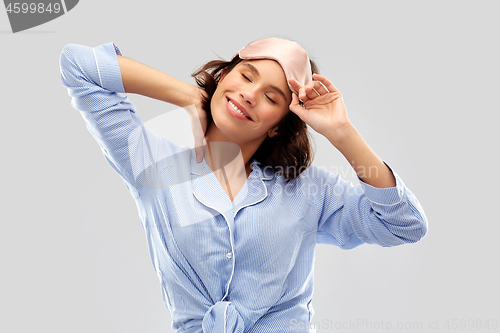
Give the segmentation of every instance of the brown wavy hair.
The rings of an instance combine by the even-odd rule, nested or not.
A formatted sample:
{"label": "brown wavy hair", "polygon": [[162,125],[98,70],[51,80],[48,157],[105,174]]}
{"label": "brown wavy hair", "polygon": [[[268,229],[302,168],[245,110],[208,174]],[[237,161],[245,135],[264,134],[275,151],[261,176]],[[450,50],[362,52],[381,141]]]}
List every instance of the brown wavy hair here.
{"label": "brown wavy hair", "polygon": [[[256,159],[262,168],[272,168],[274,172],[281,173],[287,183],[291,180],[297,178],[304,170],[310,166],[314,154],[311,145],[312,138],[307,128],[307,124],[303,121],[293,112],[289,111],[278,124],[277,136],[271,137],[267,136],[250,160]],[[203,98],[202,105],[207,114],[207,129],[213,121],[210,104],[212,97],[215,92],[223,71],[227,74],[233,69],[243,60],[237,54],[231,61],[217,60],[210,61],[191,74],[200,88],[204,90],[208,96]],[[318,67],[314,61],[310,60],[311,68],[313,73],[319,74]]]}

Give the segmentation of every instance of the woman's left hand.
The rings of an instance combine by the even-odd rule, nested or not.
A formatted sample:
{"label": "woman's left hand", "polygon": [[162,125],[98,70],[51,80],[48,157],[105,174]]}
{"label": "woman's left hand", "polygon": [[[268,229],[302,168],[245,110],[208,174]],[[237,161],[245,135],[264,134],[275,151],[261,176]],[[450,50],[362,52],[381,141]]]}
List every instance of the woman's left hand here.
{"label": "woman's left hand", "polygon": [[[329,79],[321,75],[313,74],[314,81],[312,81],[303,86],[298,81],[291,79],[288,81],[295,90],[299,92],[299,96],[292,92],[292,101],[289,107],[291,111],[296,114],[313,129],[319,133],[329,138],[334,137],[337,131],[350,123],[343,100],[342,95]],[[299,99],[303,102],[303,107],[299,103]]]}

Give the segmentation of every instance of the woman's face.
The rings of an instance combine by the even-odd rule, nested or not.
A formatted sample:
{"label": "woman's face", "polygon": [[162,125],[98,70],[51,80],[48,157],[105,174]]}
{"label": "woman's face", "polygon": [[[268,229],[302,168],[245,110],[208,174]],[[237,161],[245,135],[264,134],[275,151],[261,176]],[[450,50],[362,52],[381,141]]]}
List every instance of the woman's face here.
{"label": "woman's face", "polygon": [[[287,114],[292,98],[292,94],[287,83],[286,78],[281,66],[274,60],[262,59],[264,60],[245,60],[241,62],[229,73],[224,73],[211,100],[212,117],[216,126],[227,136],[231,138],[236,142],[263,141],[267,135],[272,136],[276,135],[277,124]],[[241,111],[252,119],[250,119],[240,114]]]}

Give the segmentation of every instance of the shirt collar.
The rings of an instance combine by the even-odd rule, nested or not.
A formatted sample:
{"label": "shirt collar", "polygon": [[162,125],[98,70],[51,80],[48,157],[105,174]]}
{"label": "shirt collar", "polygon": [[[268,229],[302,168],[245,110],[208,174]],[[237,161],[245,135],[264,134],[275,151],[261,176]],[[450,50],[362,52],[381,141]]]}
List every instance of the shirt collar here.
{"label": "shirt collar", "polygon": [[[228,197],[210,168],[204,159],[199,164],[196,160],[195,150],[191,149],[191,175],[193,194],[199,202],[208,207],[216,210],[227,218],[231,217],[231,221],[241,208],[255,204],[265,199],[268,193],[265,182],[273,179],[275,175],[272,168],[265,168],[262,170],[257,159],[252,159],[251,165],[252,171],[245,183],[232,202]],[[234,215],[228,212],[233,211]]]}

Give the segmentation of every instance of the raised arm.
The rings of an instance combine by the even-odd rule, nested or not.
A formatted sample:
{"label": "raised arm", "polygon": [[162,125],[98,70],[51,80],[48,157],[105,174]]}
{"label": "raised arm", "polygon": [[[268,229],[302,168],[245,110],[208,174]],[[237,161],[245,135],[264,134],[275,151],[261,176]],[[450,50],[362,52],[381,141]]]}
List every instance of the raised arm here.
{"label": "raised arm", "polygon": [[197,157],[199,163],[203,157],[203,141],[205,133],[207,129],[207,115],[202,106],[202,97],[207,95],[202,89],[174,78],[160,71],[129,58],[119,55],[117,55],[118,61],[122,75],[123,84],[124,88],[127,93],[135,93],[159,100],[185,108],[191,119],[191,126],[194,137]]}
{"label": "raised arm", "polygon": [[173,103],[185,104],[189,84],[185,84],[151,68],[121,56],[120,50],[111,42],[94,47],[76,44],[69,44],[64,47],[60,56],[61,82],[68,89],[68,93],[72,98],[72,106],[80,112],[86,123],[88,129],[99,144],[107,161],[124,180],[129,191],[136,197],[141,189],[156,187],[144,181],[144,172],[160,164],[171,163],[168,157],[177,154],[181,149],[170,141],[157,135],[144,125],[137,113],[134,105],[126,96],[122,96],[118,93],[132,92],[141,93],[147,96],[164,100]]}
{"label": "raised arm", "polygon": [[[382,161],[368,145],[348,119],[342,96],[333,84],[323,76],[315,74],[312,77],[318,81],[312,81],[305,86],[300,86],[297,81],[290,80],[290,84],[299,92],[299,96],[294,93],[290,109],[315,130],[326,137],[347,159],[358,176],[361,185],[354,187],[337,176],[322,171],[314,167],[307,173],[312,184],[323,189],[313,197],[319,213],[318,233],[317,242],[335,244],[344,249],[352,248],[364,243],[374,243],[383,246],[392,246],[419,241],[427,232],[427,219],[422,207],[414,195],[404,184],[400,177]],[[299,98],[303,101],[303,107],[299,105]]]}
{"label": "raised arm", "polygon": [[[293,100],[289,108],[310,126],[329,140],[332,145],[340,151],[351,165],[360,179],[366,183],[378,188],[396,187],[396,180],[391,171],[369,146],[349,120],[341,94],[329,79],[321,75],[316,74],[312,77],[318,81],[310,81],[306,86],[301,86],[295,80],[289,80],[300,95],[293,94]],[[299,99],[304,102],[304,107],[299,106]]]}
{"label": "raised arm", "polygon": [[[167,74],[143,64],[139,62],[121,55],[116,55],[121,72],[124,90],[128,93],[135,93],[159,100],[182,107],[198,103],[200,93],[198,88],[192,85],[179,80],[172,77]],[[198,99],[195,97],[198,93]]]}

